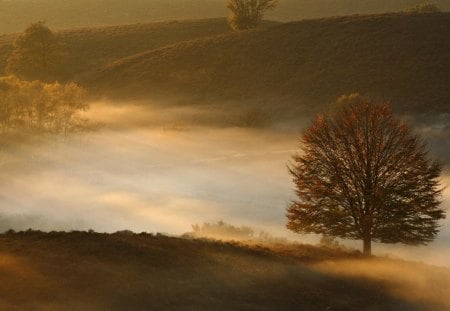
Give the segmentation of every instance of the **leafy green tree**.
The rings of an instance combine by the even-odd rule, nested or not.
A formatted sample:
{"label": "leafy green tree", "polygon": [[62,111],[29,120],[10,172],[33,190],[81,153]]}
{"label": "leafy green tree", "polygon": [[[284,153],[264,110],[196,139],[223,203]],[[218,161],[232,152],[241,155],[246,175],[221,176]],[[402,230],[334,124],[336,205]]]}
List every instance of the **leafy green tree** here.
{"label": "leafy green tree", "polygon": [[255,28],[259,25],[262,20],[264,12],[271,9],[275,8],[278,0],[228,0],[227,7],[230,11],[228,19],[230,25],[233,29],[238,30],[245,30]]}
{"label": "leafy green tree", "polygon": [[13,50],[8,59],[6,69],[7,73],[13,74],[22,79],[29,80],[38,80],[48,82],[55,81],[57,76],[61,71],[63,61],[65,52],[63,46],[57,36],[46,26],[44,22],[40,21],[32,24],[15,40]]}
{"label": "leafy green tree", "polygon": [[294,232],[323,234],[337,237],[363,240],[364,254],[371,255],[371,241],[386,243],[423,244],[433,240],[438,232],[438,220],[445,218],[444,210],[439,207],[442,189],[439,183],[441,168],[440,164],[430,158],[425,144],[410,130],[406,124],[395,118],[388,103],[378,103],[358,97],[350,96],[351,103],[343,106],[333,114],[320,114],[301,137],[302,153],[295,156],[290,169],[296,188],[297,200],[293,202],[287,210],[288,228]]}

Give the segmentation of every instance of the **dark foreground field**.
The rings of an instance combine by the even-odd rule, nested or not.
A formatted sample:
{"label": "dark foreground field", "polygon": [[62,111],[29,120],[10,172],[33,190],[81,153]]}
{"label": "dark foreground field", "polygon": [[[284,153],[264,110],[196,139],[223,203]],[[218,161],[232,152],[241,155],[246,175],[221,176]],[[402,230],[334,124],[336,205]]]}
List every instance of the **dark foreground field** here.
{"label": "dark foreground field", "polygon": [[384,259],[362,260],[357,254],[297,245],[269,248],[254,246],[241,246],[237,244],[166,237],[161,235],[121,233],[112,235],[83,232],[59,233],[21,232],[0,235],[0,310],[280,310],[447,310],[450,306],[448,299],[450,272],[445,269]]}

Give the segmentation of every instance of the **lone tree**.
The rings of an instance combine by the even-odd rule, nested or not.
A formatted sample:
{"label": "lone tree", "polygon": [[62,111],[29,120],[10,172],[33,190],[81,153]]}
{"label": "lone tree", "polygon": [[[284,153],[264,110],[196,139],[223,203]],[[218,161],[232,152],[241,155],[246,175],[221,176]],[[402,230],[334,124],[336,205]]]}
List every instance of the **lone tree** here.
{"label": "lone tree", "polygon": [[298,199],[291,204],[287,211],[288,229],[300,233],[313,233],[352,239],[362,239],[364,255],[371,256],[371,241],[417,245],[432,241],[438,232],[438,220],[445,218],[445,212],[439,208],[442,189],[439,183],[441,168],[439,163],[430,159],[426,145],[402,122],[395,118],[388,103],[377,103],[365,98],[342,107],[333,114],[320,114],[301,137],[302,153],[294,156],[290,169],[296,188]]}
{"label": "lone tree", "polygon": [[279,0],[228,0],[227,7],[230,11],[228,19],[230,25],[233,29],[238,30],[245,30],[255,28],[259,25],[262,20],[263,14],[266,11],[274,8]]}
{"label": "lone tree", "polygon": [[7,61],[6,71],[17,76],[22,79],[29,80],[38,80],[48,82],[54,81],[61,68],[64,54],[64,50],[57,36],[46,26],[44,22],[40,21],[32,24],[15,40],[13,50]]}

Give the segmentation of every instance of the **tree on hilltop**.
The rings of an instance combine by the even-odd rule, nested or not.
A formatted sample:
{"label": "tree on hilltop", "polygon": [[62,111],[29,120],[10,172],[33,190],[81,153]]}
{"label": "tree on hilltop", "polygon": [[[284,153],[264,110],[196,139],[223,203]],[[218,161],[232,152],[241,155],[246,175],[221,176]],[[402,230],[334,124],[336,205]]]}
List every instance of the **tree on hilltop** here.
{"label": "tree on hilltop", "polygon": [[275,8],[277,4],[278,0],[228,0],[227,7],[230,11],[228,19],[230,25],[233,29],[238,30],[245,30],[255,28],[261,23],[263,17],[263,13],[268,10]]}
{"label": "tree on hilltop", "polygon": [[424,244],[433,240],[438,232],[438,220],[445,218],[444,210],[439,207],[442,189],[439,183],[441,165],[436,161],[430,159],[426,145],[406,125],[394,116],[388,103],[377,103],[367,99],[352,97],[349,105],[341,105],[334,113],[318,115],[312,125],[306,129],[301,138],[302,146],[302,153],[294,156],[290,169],[296,188],[297,200],[293,202],[287,210],[288,228],[296,233],[313,233],[346,238],[363,240],[364,255],[371,255],[371,241],[386,243],[401,243],[413,245]]}
{"label": "tree on hilltop", "polygon": [[55,77],[59,73],[63,59],[64,53],[64,49],[57,36],[46,26],[44,22],[40,21],[32,24],[15,40],[13,50],[8,58],[6,69],[7,73],[13,74],[22,79],[29,80],[38,80],[46,82],[52,82],[56,80]]}

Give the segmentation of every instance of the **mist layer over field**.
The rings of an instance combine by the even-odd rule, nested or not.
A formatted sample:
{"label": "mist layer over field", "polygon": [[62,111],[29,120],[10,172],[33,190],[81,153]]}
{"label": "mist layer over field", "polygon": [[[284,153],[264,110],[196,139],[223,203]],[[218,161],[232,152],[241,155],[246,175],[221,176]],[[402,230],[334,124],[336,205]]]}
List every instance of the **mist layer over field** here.
{"label": "mist layer over field", "polygon": [[[308,124],[306,120],[290,125],[273,123],[266,127],[244,126],[249,120],[258,125],[269,117],[252,110],[227,111],[227,106],[200,106],[200,108],[161,106],[154,104],[137,105],[133,104],[113,105],[101,102],[92,104],[92,108],[84,116],[93,124],[100,124],[96,130],[66,138],[50,137],[39,141],[29,140],[3,148],[0,199],[2,214],[0,221],[0,230],[33,228],[47,230],[91,230],[111,232],[125,230],[181,234],[191,230],[191,224],[221,220],[238,225],[246,225],[303,242],[316,242],[317,238],[290,234],[285,227],[285,208],[294,197],[291,178],[286,167],[291,157],[299,147],[298,136],[301,128]],[[447,219],[437,240],[427,248],[375,246],[375,254],[385,253],[444,266],[450,255],[450,225]],[[450,192],[446,190],[444,206],[450,206]],[[359,249],[361,242],[349,243]],[[448,185],[449,176],[443,182]]]}

